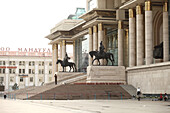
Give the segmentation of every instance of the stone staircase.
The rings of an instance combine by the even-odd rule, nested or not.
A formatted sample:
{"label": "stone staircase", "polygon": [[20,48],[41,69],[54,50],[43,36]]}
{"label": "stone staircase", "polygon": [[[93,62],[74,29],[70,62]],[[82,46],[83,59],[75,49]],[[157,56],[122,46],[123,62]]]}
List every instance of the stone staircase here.
{"label": "stone staircase", "polygon": [[114,85],[116,84],[111,85],[99,84],[96,85],[92,84],[67,84],[65,85],[61,85],[57,87],[51,89],[38,94],[28,98],[28,99],[33,100],[64,100],[71,99],[69,100],[80,99],[130,99],[131,97],[131,95],[119,85]]}
{"label": "stone staircase", "polygon": [[43,85],[44,86],[32,86],[25,88],[13,91],[8,93],[8,97],[20,99],[26,99],[33,96],[43,92],[59,86],[63,84],[68,84],[72,83],[81,82],[86,80],[86,76],[88,76],[84,73],[75,73],[77,74],[72,73],[72,74],[63,78],[58,81],[58,85],[54,85],[56,84],[53,82],[48,83]]}
{"label": "stone staircase", "polygon": [[119,85],[125,90],[132,96],[136,95],[136,92],[137,90],[134,86],[130,85]]}

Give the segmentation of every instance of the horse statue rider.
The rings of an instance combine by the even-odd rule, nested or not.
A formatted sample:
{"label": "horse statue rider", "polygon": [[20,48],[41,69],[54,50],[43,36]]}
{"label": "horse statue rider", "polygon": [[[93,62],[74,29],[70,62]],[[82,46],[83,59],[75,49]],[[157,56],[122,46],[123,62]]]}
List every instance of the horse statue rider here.
{"label": "horse statue rider", "polygon": [[74,73],[75,72],[77,71],[75,63],[71,62],[69,62],[67,61],[71,58],[69,57],[68,57],[67,53],[66,53],[64,58],[62,62],[62,60],[57,60],[56,64],[60,63],[63,69],[63,72],[67,71],[65,69],[65,67],[69,66],[70,68],[69,72],[70,72],[72,68]]}
{"label": "horse statue rider", "polygon": [[99,52],[102,56],[104,52],[104,48],[105,50],[103,43],[102,45],[102,41],[101,40],[100,45],[99,49],[101,50]]}
{"label": "horse statue rider", "polygon": [[[106,59],[106,66],[108,64],[108,60],[109,60],[113,63],[111,64],[114,65],[114,55],[112,53],[106,52],[104,50],[105,48],[103,44],[102,45],[102,40],[100,43],[99,51],[95,50],[97,51],[90,51],[89,53],[91,57],[92,59],[93,58],[93,62],[92,60],[92,66],[95,60],[97,60],[99,65],[100,65],[100,60],[98,59]],[[95,56],[94,59],[93,57],[94,55]]]}
{"label": "horse statue rider", "polygon": [[69,58],[66,52],[64,59],[63,60],[63,64],[66,65],[68,64],[68,59],[69,61],[70,57]]}

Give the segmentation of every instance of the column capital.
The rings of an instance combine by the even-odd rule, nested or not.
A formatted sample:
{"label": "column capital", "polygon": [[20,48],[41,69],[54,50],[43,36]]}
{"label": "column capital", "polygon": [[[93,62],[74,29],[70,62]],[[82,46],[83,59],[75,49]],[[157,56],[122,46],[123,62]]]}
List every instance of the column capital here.
{"label": "column capital", "polygon": [[123,21],[119,20],[118,23],[118,29],[123,29]]}
{"label": "column capital", "polygon": [[62,40],[63,47],[64,46],[66,45],[66,40]]}
{"label": "column capital", "polygon": [[168,12],[168,7],[167,0],[164,4],[163,9],[164,12]]}
{"label": "column capital", "polygon": [[90,26],[89,31],[89,35],[92,35],[93,31],[92,33],[92,28]]}
{"label": "column capital", "polygon": [[98,24],[98,29],[99,31],[103,31],[103,24],[101,23]]}
{"label": "column capital", "polygon": [[58,44],[53,44],[52,46],[52,50],[57,49]]}
{"label": "column capital", "polygon": [[151,1],[149,0],[145,2],[145,11],[151,11]]}
{"label": "column capital", "polygon": [[96,33],[97,33],[97,26],[95,26],[97,25],[93,26],[93,32]]}
{"label": "column capital", "polygon": [[73,46],[75,46],[75,40],[73,40]]}
{"label": "column capital", "polygon": [[136,15],[138,15],[142,14],[142,6],[138,5],[136,7]]}
{"label": "column capital", "polygon": [[129,18],[133,18],[134,17],[134,13],[133,9],[129,9]]}

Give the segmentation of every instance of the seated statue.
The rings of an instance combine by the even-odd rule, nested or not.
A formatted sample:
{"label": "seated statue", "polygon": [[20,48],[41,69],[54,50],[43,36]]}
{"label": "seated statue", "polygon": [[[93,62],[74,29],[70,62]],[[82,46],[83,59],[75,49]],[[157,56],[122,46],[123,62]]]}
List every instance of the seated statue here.
{"label": "seated statue", "polygon": [[162,43],[154,47],[153,53],[153,57],[156,59],[163,59],[163,41]]}

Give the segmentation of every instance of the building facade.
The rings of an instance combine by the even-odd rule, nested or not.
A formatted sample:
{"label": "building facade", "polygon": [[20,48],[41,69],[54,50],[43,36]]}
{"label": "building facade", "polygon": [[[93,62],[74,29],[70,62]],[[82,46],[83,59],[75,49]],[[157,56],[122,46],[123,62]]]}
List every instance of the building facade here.
{"label": "building facade", "polygon": [[[170,43],[169,40],[170,36],[169,35],[169,14],[170,16],[169,6],[170,0],[86,0],[86,13],[80,16],[81,20],[64,20],[64,22],[58,24],[52,29],[50,34],[45,37],[52,41],[50,43],[53,47],[53,63],[55,63],[58,56],[58,46],[60,46],[60,51],[61,57],[64,57],[66,50],[66,44],[73,44],[73,61],[77,64],[77,68],[81,71],[86,70],[87,66],[92,66],[92,60],[94,59],[89,56],[87,57],[88,62],[86,66],[84,66],[82,56],[84,52],[94,51],[99,50],[100,42],[102,41],[105,48],[105,52],[110,52],[114,54],[114,66],[121,67],[125,67],[126,83],[132,85],[137,88],[137,87],[141,87],[142,91],[147,94],[151,94],[152,93],[156,94],[165,92],[170,93],[170,83],[167,81],[170,81],[169,70],[170,65],[169,58]],[[163,41],[163,57],[158,59],[154,57],[153,53],[154,47],[160,45]],[[59,70],[57,65],[54,64],[53,69],[53,74]],[[101,60],[103,66],[106,62],[105,60]],[[98,65],[95,61],[93,65]],[[59,27],[59,25],[64,27]]]}
{"label": "building facade", "polygon": [[7,91],[11,91],[12,89],[12,87],[16,82],[19,87],[20,88],[18,89],[23,88],[30,86],[39,86],[52,81],[52,54],[50,51],[50,50],[45,49],[41,51],[40,50],[31,48],[27,49],[26,48],[22,50],[22,48],[21,48],[17,50],[19,51],[11,51],[7,49],[7,50],[2,49],[0,52],[0,84],[5,86],[5,90]]}

